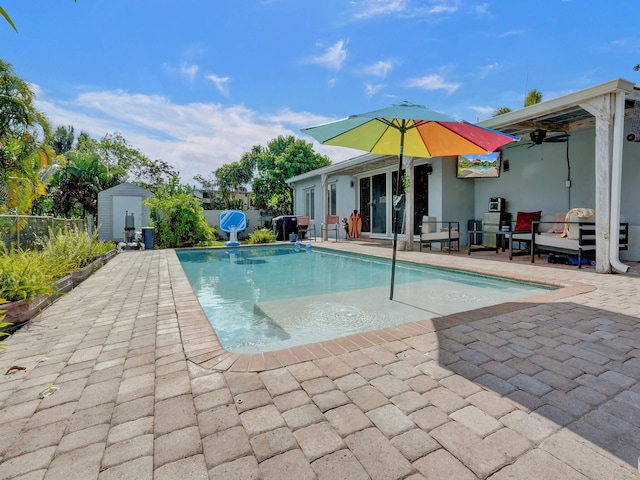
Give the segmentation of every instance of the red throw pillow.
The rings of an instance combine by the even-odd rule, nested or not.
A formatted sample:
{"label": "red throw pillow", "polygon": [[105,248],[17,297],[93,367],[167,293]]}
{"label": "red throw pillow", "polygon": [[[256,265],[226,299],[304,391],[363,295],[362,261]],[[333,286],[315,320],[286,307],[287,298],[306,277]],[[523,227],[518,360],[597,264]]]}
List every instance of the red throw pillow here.
{"label": "red throw pillow", "polygon": [[[516,224],[514,229],[517,233],[518,231],[531,232],[531,225],[533,221],[539,221],[541,216],[541,211],[531,212],[522,212],[518,211],[517,214]],[[538,227],[536,223],[535,230],[537,233]]]}

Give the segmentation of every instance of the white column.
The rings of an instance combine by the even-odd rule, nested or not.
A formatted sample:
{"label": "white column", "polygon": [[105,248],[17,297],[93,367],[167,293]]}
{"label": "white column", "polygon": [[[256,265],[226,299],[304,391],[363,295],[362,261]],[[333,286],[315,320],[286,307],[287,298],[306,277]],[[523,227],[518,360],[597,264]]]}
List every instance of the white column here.
{"label": "white column", "polygon": [[322,204],[322,215],[321,220],[322,240],[324,241],[328,241],[328,231],[325,229],[323,227],[326,222],[327,217],[329,210],[328,187],[328,175],[324,174],[320,176],[321,178]]}
{"label": "white column", "polygon": [[412,251],[413,249],[414,213],[414,165],[413,157],[404,157],[403,160],[405,172],[409,183],[409,187],[405,192],[405,219],[406,251]]}
{"label": "white column", "polygon": [[621,197],[622,168],[623,156],[624,130],[625,104],[625,92],[619,91],[614,94],[615,100],[613,134],[612,159],[611,188],[611,200],[610,205],[611,209],[610,228],[610,261],[613,269],[624,274],[630,267],[619,261],[619,232]]}
{"label": "white column", "polygon": [[580,105],[580,106],[596,117],[595,134],[595,191],[596,229],[596,273],[611,273],[609,228],[610,224],[611,156],[611,143],[613,116],[612,111],[612,99],[610,94],[604,94]]}

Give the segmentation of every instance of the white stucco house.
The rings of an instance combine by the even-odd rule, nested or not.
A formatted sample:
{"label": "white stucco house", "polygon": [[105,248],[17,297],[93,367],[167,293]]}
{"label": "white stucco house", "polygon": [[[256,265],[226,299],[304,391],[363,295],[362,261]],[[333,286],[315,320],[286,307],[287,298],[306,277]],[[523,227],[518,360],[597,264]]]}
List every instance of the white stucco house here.
{"label": "white stucco house", "polygon": [[[596,271],[603,273],[627,269],[618,259],[640,260],[640,157],[640,142],[626,140],[632,129],[635,102],[640,100],[640,87],[621,78],[611,81],[483,121],[478,125],[518,136],[521,140],[501,148],[501,167],[497,178],[458,178],[457,157],[406,158],[404,167],[411,180],[407,195],[404,231],[415,233],[404,237],[408,249],[417,238],[418,226],[423,215],[433,216],[439,220],[460,221],[461,244],[466,245],[469,222],[481,220],[491,197],[506,198],[506,211],[515,216],[517,211],[539,211],[550,215],[575,208],[596,209]],[[397,156],[364,155],[288,179],[293,190],[295,214],[309,216],[318,228],[327,215],[346,217],[355,209],[362,213],[362,237],[389,239],[393,237],[391,200],[398,168]],[[616,237],[619,221],[629,222],[629,249],[619,253]]]}

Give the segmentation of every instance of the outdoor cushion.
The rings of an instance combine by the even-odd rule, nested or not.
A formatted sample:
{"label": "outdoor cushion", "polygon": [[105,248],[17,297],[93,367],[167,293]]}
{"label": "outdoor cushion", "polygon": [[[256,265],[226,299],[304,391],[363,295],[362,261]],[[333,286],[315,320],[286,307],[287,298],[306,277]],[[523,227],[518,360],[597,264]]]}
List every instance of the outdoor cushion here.
{"label": "outdoor cushion", "polygon": [[424,234],[429,233],[433,233],[437,231],[437,218],[434,216],[423,216],[422,221],[423,223],[421,232]]}
{"label": "outdoor cushion", "polygon": [[554,233],[558,234],[563,233],[565,225],[566,212],[562,213],[562,212],[555,214],[553,226],[546,232],[549,233]]}
{"label": "outdoor cushion", "polygon": [[[522,212],[518,211],[514,231],[526,231],[531,232],[531,226],[533,221],[540,221],[541,211],[531,212]],[[536,226],[536,233],[537,231],[537,224]]]}

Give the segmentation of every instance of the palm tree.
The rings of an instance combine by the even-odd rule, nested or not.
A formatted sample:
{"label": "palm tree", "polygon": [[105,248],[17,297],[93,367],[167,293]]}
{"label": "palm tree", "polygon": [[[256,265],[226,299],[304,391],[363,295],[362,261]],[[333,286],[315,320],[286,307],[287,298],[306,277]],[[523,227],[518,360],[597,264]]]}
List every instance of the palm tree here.
{"label": "palm tree", "polygon": [[5,10],[0,6],[0,13],[15,31],[17,32],[17,29],[15,25]]}
{"label": "palm tree", "polygon": [[[0,14],[9,24],[16,32],[17,33],[18,31],[15,25],[6,11],[0,6]],[[74,0],[74,4],[76,1],[78,0]]]}
{"label": "palm tree", "polygon": [[35,96],[27,83],[16,75],[11,64],[0,60],[0,211],[11,209],[19,213],[27,212],[35,199],[44,194],[46,185],[38,174],[40,169],[52,163],[55,158],[55,153],[45,142],[50,130],[46,117],[34,107]]}
{"label": "palm tree", "polygon": [[536,89],[531,89],[527,94],[524,101],[524,107],[527,107],[541,102],[543,97],[542,93]]}
{"label": "palm tree", "polygon": [[[541,102],[543,97],[542,93],[536,89],[532,89],[526,94],[524,101],[524,108]],[[510,112],[512,110],[508,107],[498,107],[493,114],[494,117],[500,115]]]}
{"label": "palm tree", "polygon": [[98,155],[75,152],[70,152],[66,155],[67,163],[59,169],[52,184],[52,188],[50,193],[56,214],[68,217],[73,216],[82,218],[89,214],[93,215],[97,214],[97,198],[100,191],[110,188],[121,183],[123,172],[118,169],[108,169],[101,161]]}

